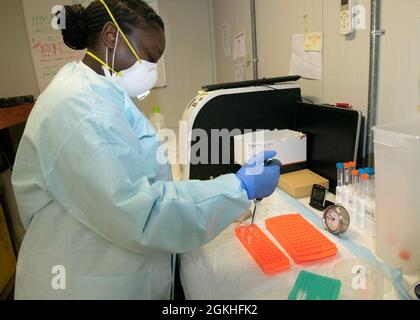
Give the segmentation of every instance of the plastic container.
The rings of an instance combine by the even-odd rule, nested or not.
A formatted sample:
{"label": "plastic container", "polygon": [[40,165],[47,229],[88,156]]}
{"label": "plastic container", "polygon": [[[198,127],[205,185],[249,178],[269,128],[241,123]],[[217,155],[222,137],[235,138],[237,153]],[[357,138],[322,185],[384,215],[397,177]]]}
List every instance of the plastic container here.
{"label": "plastic container", "polygon": [[420,120],[402,125],[378,127],[374,128],[375,137],[376,189],[376,246],[377,254],[386,262],[395,267],[402,268],[404,273],[409,274],[420,271],[420,200],[418,184],[420,180]]}
{"label": "plastic container", "polygon": [[153,125],[158,132],[162,129],[166,128],[165,127],[165,119],[163,115],[162,116],[161,111],[159,107],[155,106],[150,116],[150,120]]}
{"label": "plastic container", "polygon": [[353,258],[349,259],[340,259],[334,266],[332,270],[332,276],[342,281],[342,295],[344,300],[383,300],[392,290],[392,285],[386,278],[379,266],[371,264],[364,260]]}

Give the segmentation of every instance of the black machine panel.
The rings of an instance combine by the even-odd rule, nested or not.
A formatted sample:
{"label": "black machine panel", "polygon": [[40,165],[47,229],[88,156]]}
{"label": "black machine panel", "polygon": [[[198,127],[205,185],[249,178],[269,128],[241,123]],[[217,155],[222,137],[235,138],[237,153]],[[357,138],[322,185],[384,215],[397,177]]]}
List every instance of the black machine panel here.
{"label": "black machine panel", "polygon": [[[298,87],[294,89],[273,90],[258,92],[252,92],[219,96],[208,102],[196,117],[193,129],[203,129],[210,138],[212,129],[226,129],[231,131],[239,128],[242,134],[247,130],[276,130],[289,129],[303,132],[308,135],[308,154],[307,163],[289,167],[283,173],[300,170],[307,168],[330,180],[330,191],[335,192],[336,182],[336,163],[354,160],[355,150],[358,150],[357,159],[360,167],[364,159],[363,151],[364,133],[364,119],[360,112],[328,106],[311,104],[302,102],[301,91]],[[234,163],[234,143],[232,135],[230,139],[230,163],[225,165],[211,164],[212,157],[217,151],[220,157],[216,163],[222,163],[222,140],[220,139],[216,150],[211,148],[218,144],[209,143],[207,164],[190,164],[190,179],[206,180],[225,174],[234,173],[238,171],[240,167]],[[192,142],[192,150],[200,140]],[[194,152],[191,159],[194,160]],[[197,156],[201,158],[199,152]]]}
{"label": "black machine panel", "polygon": [[362,163],[363,143],[363,120],[360,112],[353,110],[342,109],[330,106],[324,106],[298,102],[296,112],[296,119],[295,130],[308,134],[307,157],[307,168],[329,179],[330,183],[330,190],[335,192],[337,181],[336,163],[352,161],[355,157],[355,150],[358,165]]}
{"label": "black machine panel", "polygon": [[[194,122],[193,129],[204,129],[209,137],[212,129],[227,129],[231,131],[238,128],[241,129],[241,134],[245,133],[245,130],[258,130],[262,129],[269,130],[294,128],[295,119],[296,101],[301,99],[301,91],[298,87],[293,89],[271,90],[256,93],[252,92],[219,96],[208,102],[200,112]],[[212,143],[209,143],[209,155],[208,164],[199,164],[190,166],[190,179],[208,180],[211,176],[215,178],[224,174],[235,173],[240,167],[234,163],[234,144],[232,135],[230,141],[230,164],[224,165],[211,165],[211,156],[212,152],[211,147]],[[222,144],[220,138],[219,149],[220,163],[222,163]],[[192,147],[200,141],[196,141],[192,143]]]}

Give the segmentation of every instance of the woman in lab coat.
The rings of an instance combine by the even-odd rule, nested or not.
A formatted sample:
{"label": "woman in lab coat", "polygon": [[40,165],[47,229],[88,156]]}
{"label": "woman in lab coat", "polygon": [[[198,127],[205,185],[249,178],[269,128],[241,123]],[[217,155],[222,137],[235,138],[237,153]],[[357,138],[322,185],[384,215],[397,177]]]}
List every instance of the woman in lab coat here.
{"label": "woman in lab coat", "polygon": [[[15,294],[16,299],[170,299],[174,271],[172,255],[197,248],[213,239],[250,207],[250,199],[267,197],[274,191],[280,172],[278,165],[265,166],[260,175],[248,176],[244,167],[236,174],[226,175],[209,182],[195,181],[173,182],[169,166],[157,163],[160,144],[156,131],[130,98],[141,96],[155,85],[157,78],[156,64],[163,54],[165,47],[164,25],[161,19],[147,4],[139,0],[95,0],[86,8],[77,5],[65,7],[66,28],[62,31],[65,44],[76,50],[89,49],[83,61],[69,63],[62,68],[48,87],[40,96],[31,114],[19,147],[13,175],[13,184],[22,221],[27,230],[18,259]],[[272,157],[274,153],[266,153],[262,161]]]}

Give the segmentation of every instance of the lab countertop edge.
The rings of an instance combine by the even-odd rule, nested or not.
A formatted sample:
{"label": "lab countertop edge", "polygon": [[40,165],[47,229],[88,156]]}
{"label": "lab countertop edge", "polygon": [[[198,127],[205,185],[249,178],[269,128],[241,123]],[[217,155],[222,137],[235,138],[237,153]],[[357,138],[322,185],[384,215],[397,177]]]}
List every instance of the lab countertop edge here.
{"label": "lab countertop edge", "polygon": [[0,108],[0,130],[6,129],[22,123],[26,122],[34,106],[33,102],[32,103],[24,104],[11,107],[4,108]]}

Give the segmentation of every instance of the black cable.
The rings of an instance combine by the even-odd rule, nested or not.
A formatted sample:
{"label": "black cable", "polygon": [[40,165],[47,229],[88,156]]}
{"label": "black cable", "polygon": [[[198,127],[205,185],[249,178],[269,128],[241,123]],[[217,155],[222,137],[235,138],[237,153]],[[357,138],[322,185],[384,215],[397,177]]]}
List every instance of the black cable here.
{"label": "black cable", "polygon": [[281,91],[287,94],[296,98],[299,98],[307,101],[313,104],[315,104],[315,102],[309,99],[302,96],[299,96],[286,91],[283,90],[285,89],[279,89],[275,87],[268,85],[264,85],[264,87],[270,88],[270,89],[278,91]]}

